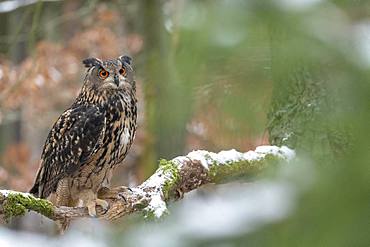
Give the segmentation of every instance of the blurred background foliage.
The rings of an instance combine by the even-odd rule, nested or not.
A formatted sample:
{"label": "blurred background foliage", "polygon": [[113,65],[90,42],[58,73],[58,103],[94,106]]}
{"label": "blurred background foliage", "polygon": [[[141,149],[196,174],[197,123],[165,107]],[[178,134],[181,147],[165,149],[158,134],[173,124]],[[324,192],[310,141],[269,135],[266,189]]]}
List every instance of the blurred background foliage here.
{"label": "blurred background foliage", "polygon": [[[135,216],[109,226],[91,225],[90,234],[104,230],[104,235],[87,236],[103,246],[147,246],[370,246],[370,147],[367,134],[370,127],[370,2],[365,0],[348,1],[340,0],[301,0],[197,1],[193,0],[163,1],[84,1],[80,0],[52,1],[20,1],[0,1],[0,179],[1,187],[24,191],[32,184],[44,140],[50,127],[62,111],[69,106],[80,88],[84,71],[80,61],[89,56],[105,58],[116,57],[124,53],[133,56],[139,88],[139,130],[134,145],[115,178],[117,184],[135,185],[147,178],[155,169],[159,158],[169,159],[195,149],[214,151],[233,148],[246,151],[263,144],[286,145],[297,150],[298,158],[294,163],[263,176],[262,181],[251,184],[240,183],[204,189],[190,195],[171,208],[172,214],[161,222],[144,223]],[[13,222],[13,228],[36,231],[36,218]],[[65,244],[75,234],[63,239]],[[76,229],[87,229],[76,224]]]}

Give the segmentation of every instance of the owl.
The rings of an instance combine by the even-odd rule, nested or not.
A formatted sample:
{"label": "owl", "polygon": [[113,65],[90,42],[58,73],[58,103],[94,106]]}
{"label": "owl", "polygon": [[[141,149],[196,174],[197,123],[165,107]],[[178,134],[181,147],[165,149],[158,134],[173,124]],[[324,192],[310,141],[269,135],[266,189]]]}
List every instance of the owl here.
{"label": "owl", "polygon": [[80,92],[71,107],[63,112],[53,126],[46,140],[43,150],[39,169],[33,186],[30,191],[35,196],[48,199],[56,206],[73,206],[87,207],[90,216],[96,216],[96,206],[100,205],[106,210],[109,206],[107,202],[96,197],[101,188],[109,186],[114,168],[123,161],[134,139],[137,126],[137,103],[135,82],[133,76],[132,59],[127,56],[121,56],[116,59],[103,61],[97,58],[89,58],[82,61],[87,68],[86,75]]}

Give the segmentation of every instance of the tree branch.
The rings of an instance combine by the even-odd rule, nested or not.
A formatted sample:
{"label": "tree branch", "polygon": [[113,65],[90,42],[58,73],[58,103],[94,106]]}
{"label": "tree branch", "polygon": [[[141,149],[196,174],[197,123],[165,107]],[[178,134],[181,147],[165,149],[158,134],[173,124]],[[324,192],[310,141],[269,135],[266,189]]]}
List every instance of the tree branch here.
{"label": "tree branch", "polygon": [[[110,208],[106,212],[100,207],[97,208],[97,217],[108,220],[113,220],[135,212],[143,212],[146,217],[153,217],[158,218],[167,213],[167,203],[173,200],[177,200],[182,198],[183,194],[198,188],[204,184],[215,183],[222,183],[235,180],[242,177],[255,175],[268,166],[270,166],[274,163],[294,158],[295,152],[287,147],[267,146],[259,146],[256,150],[243,153],[233,150],[216,153],[205,151],[194,151],[185,156],[177,157],[169,161],[165,160],[160,160],[158,168],[153,175],[140,185],[130,189],[122,186],[116,187],[111,189],[105,188],[99,191],[98,197],[109,202]],[[85,217],[89,217],[87,208],[81,207],[59,207],[55,206],[45,199],[34,198],[31,194],[7,190],[0,190],[0,215],[7,219],[18,216],[23,215],[28,211],[33,211],[41,214],[55,221]]]}

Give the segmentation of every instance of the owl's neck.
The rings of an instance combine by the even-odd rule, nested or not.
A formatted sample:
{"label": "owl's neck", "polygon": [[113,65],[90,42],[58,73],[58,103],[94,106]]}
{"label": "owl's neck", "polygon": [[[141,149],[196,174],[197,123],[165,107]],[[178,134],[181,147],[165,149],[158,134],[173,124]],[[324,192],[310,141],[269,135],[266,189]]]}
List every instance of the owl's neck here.
{"label": "owl's neck", "polygon": [[81,90],[74,104],[89,104],[100,105],[102,106],[108,104],[113,101],[118,97],[120,96],[124,96],[125,98],[129,98],[132,103],[136,104],[137,101],[136,96],[136,88],[134,87],[127,89],[128,88],[117,90],[98,90],[87,85],[84,85]]}

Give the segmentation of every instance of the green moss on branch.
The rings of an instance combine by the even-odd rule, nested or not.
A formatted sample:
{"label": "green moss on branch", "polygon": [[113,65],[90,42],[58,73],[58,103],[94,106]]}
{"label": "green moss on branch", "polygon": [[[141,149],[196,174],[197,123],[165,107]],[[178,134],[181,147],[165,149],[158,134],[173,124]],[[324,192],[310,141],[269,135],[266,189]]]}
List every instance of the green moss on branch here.
{"label": "green moss on branch", "polygon": [[210,182],[218,184],[219,183],[223,183],[236,180],[240,178],[245,178],[254,177],[258,174],[264,169],[268,167],[272,167],[274,163],[278,163],[282,159],[272,154],[267,154],[266,156],[260,159],[246,160],[239,161],[235,161],[224,164],[220,164],[215,160],[212,165],[209,166],[209,176]]}
{"label": "green moss on branch", "polygon": [[53,205],[48,200],[36,198],[31,195],[20,193],[10,193],[6,198],[3,205],[4,216],[5,220],[9,220],[11,218],[19,216],[23,216],[27,211],[31,210],[39,213],[47,217],[51,217],[53,213]]}
{"label": "green moss on branch", "polygon": [[159,165],[159,169],[163,171],[163,173],[167,176],[171,176],[171,178],[168,178],[165,182],[162,189],[165,201],[169,199],[171,193],[174,189],[180,180],[180,172],[178,168],[173,162],[163,159],[161,159]]}

